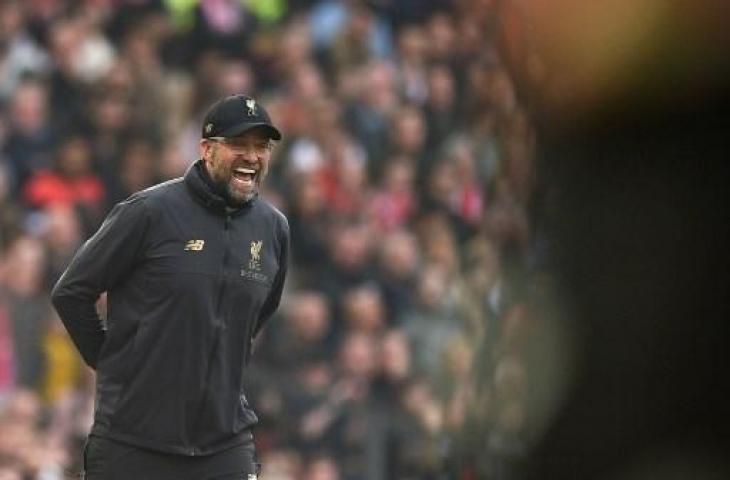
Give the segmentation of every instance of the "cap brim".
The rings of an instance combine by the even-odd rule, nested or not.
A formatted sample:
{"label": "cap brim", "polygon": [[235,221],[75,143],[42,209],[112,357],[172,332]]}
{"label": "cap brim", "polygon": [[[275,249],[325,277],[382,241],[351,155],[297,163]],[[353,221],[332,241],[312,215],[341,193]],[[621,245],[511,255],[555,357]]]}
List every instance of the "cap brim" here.
{"label": "cap brim", "polygon": [[269,137],[275,140],[281,140],[282,136],[278,129],[267,123],[260,122],[256,123],[243,123],[230,128],[220,133],[219,135],[225,137],[234,137],[256,128],[259,128],[266,131]]}

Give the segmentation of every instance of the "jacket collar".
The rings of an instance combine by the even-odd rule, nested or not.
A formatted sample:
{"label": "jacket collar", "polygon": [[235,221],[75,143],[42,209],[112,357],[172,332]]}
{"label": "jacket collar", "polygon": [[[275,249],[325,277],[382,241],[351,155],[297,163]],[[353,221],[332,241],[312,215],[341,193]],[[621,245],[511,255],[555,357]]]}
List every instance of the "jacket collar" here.
{"label": "jacket collar", "polygon": [[230,213],[232,215],[236,215],[247,209],[254,203],[257,198],[258,194],[248,201],[237,207],[229,207],[225,199],[224,195],[210,178],[204,166],[202,159],[199,159],[190,166],[184,176],[184,181],[186,185],[192,192],[194,198],[210,210],[220,214]]}

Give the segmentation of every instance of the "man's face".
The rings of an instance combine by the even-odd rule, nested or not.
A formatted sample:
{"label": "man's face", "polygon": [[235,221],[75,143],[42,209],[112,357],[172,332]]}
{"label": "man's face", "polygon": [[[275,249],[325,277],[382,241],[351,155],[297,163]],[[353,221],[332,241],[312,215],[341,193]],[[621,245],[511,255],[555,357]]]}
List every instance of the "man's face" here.
{"label": "man's face", "polygon": [[237,137],[202,139],[201,144],[201,152],[208,173],[215,182],[225,186],[229,199],[235,204],[241,204],[251,199],[256,193],[267,173],[271,154],[271,144],[268,136],[263,129],[253,129]]}

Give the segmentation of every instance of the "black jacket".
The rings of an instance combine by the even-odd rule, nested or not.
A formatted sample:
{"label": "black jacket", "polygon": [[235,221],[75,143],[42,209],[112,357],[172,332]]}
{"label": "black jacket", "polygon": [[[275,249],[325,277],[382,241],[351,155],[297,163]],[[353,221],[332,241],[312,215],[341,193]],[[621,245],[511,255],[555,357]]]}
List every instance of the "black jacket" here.
{"label": "black jacket", "polygon": [[[200,160],[182,177],[142,191],[115,206],[96,234],[83,245],[51,293],[53,303],[84,360],[97,371],[94,434],[161,451],[189,455],[207,455],[245,441],[257,419],[242,390],[242,374],[250,356],[252,340],[278,306],[286,274],[289,248],[289,229],[285,216],[267,202],[257,197],[230,214],[206,178]],[[94,305],[102,292],[107,292],[107,327],[104,331]]]}

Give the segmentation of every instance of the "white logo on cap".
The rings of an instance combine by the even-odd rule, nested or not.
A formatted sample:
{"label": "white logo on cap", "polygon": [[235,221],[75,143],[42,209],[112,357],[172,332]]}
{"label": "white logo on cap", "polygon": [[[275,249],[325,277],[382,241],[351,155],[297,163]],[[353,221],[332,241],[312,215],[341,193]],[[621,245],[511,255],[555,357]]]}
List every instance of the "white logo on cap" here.
{"label": "white logo on cap", "polygon": [[212,123],[208,123],[205,127],[205,131],[207,135],[208,134],[212,131],[213,127],[213,125]]}
{"label": "white logo on cap", "polygon": [[247,109],[248,109],[247,113],[250,117],[256,114],[256,101],[253,99],[246,99],[245,101]]}

